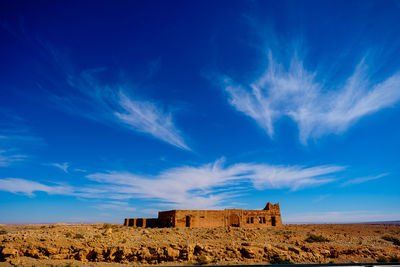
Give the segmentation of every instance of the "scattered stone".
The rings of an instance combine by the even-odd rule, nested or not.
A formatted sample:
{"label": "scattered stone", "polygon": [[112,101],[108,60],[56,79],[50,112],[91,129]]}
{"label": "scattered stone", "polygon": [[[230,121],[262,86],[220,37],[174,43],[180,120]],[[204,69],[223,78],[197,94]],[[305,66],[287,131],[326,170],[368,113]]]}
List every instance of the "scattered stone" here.
{"label": "scattered stone", "polygon": [[[400,225],[385,226],[381,225],[289,225],[274,229],[249,229],[232,227],[207,229],[193,228],[187,228],[149,229],[113,226],[104,228],[100,225],[58,225],[52,228],[48,226],[4,226],[7,235],[0,235],[0,261],[7,264],[25,266],[59,265],[60,262],[69,262],[74,265],[93,263],[125,263],[130,265],[147,264],[215,264],[249,264],[275,262],[314,263],[372,262],[381,261],[393,261],[400,257],[398,246],[382,239],[382,236],[393,236],[400,231]],[[308,243],[303,241],[311,233],[329,238],[330,242],[316,242]],[[73,238],[78,234],[82,234],[86,238]],[[65,237],[68,232],[71,237]]]}
{"label": "scattered stone", "polygon": [[300,249],[296,247],[289,247],[289,251],[295,252],[296,254],[300,254],[301,253],[301,249]]}
{"label": "scattered stone", "polygon": [[250,247],[243,247],[241,250],[242,255],[244,258],[248,258],[251,259],[256,258],[256,252]]}
{"label": "scattered stone", "polygon": [[18,256],[18,250],[13,248],[8,248],[6,247],[1,250],[1,254],[6,258],[10,257],[14,257]]}
{"label": "scattered stone", "polygon": [[104,231],[103,235],[107,236],[112,234],[113,230],[112,232],[112,228],[108,228]]}

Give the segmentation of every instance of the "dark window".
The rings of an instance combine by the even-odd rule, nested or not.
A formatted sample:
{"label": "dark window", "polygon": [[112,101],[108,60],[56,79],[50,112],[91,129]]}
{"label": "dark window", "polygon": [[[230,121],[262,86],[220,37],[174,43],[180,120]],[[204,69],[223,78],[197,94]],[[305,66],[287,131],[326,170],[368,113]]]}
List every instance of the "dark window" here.
{"label": "dark window", "polygon": [[250,217],[250,223],[254,224],[252,223],[254,223],[254,218],[252,217]]}
{"label": "dark window", "polygon": [[260,225],[262,222],[262,217],[260,217],[258,219]]}
{"label": "dark window", "polygon": [[200,216],[200,218],[205,218],[205,216]]}
{"label": "dark window", "polygon": [[246,223],[249,224],[250,222],[250,217],[247,217]]}
{"label": "dark window", "polygon": [[186,227],[190,227],[190,216],[186,216]]}
{"label": "dark window", "polygon": [[266,218],[264,217],[262,218],[263,224],[266,224]]}
{"label": "dark window", "polygon": [[272,226],[276,226],[276,219],[273,215],[271,218],[271,222]]}

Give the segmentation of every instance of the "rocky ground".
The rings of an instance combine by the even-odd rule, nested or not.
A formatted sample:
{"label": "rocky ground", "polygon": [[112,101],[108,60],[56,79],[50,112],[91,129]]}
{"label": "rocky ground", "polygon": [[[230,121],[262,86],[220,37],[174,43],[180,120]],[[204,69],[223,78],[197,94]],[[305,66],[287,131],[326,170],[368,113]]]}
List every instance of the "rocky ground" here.
{"label": "rocky ground", "polygon": [[54,225],[19,225],[0,226],[0,266],[18,265],[29,266],[84,266],[113,265],[147,265],[151,264],[174,265],[207,264],[308,263],[386,262],[398,262],[400,257],[400,225],[366,225],[362,224],[322,225],[286,225],[282,227],[266,229],[220,228],[190,228],[186,229],[172,228],[164,228],[144,229],[105,224],[75,225],[56,224]]}

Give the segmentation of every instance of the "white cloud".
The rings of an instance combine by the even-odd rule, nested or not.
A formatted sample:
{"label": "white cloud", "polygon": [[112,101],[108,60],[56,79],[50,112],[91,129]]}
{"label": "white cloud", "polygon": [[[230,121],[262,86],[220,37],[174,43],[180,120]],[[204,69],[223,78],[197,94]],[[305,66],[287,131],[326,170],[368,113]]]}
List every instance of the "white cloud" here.
{"label": "white cloud", "polygon": [[20,161],[22,161],[28,156],[19,154],[14,154],[5,150],[0,150],[0,167],[3,167],[11,165],[11,164]]}
{"label": "white cloud", "polygon": [[83,173],[87,172],[87,170],[79,168],[74,168],[73,171],[78,172],[83,172]]}
{"label": "white cloud", "polygon": [[[57,106],[62,108],[74,114],[104,123],[115,123],[132,130],[150,135],[167,143],[185,150],[190,150],[183,137],[174,124],[171,113],[167,112],[159,105],[152,101],[140,99],[133,95],[133,88],[125,83],[109,84],[99,81],[104,81],[100,74],[109,74],[107,68],[98,68],[85,70],[79,73],[75,72],[73,67],[64,56],[48,45],[43,46],[49,51],[58,67],[65,82],[61,83],[53,79],[54,89],[50,93],[52,101],[56,102]],[[152,70],[157,66],[153,64]],[[44,90],[40,84],[37,85]]]}
{"label": "white cloud", "polygon": [[168,143],[183,149],[189,150],[189,147],[187,146],[172,122],[171,114],[165,114],[154,104],[150,102],[138,101],[134,101],[129,98],[122,92],[120,92],[119,106],[124,110],[121,112],[115,112],[115,116],[122,122],[132,127],[138,131],[151,134],[151,135]]}
{"label": "white cloud", "polygon": [[275,166],[264,164],[248,164],[237,164],[236,166],[241,172],[245,172],[253,184],[255,188],[260,190],[265,189],[289,188],[292,190],[296,190],[300,188],[319,185],[333,181],[334,179],[328,175],[339,172],[345,169],[345,167],[324,165],[315,167],[291,166]]}
{"label": "white cloud", "polygon": [[222,161],[220,160],[213,163],[197,167],[192,167],[186,166],[177,168],[169,169],[155,176],[143,176],[130,173],[112,172],[91,174],[87,176],[89,179],[106,185],[110,192],[129,195],[134,198],[152,199],[157,201],[163,205],[173,208],[187,208],[196,209],[221,208],[223,203],[239,194],[243,194],[243,188],[241,184],[245,183],[253,186],[256,190],[287,188],[294,190],[305,187],[320,185],[334,180],[330,175],[342,171],[345,167],[337,166],[321,166],[313,167],[291,166],[275,166],[264,164],[260,164],[242,163],[224,167]]}
{"label": "white cloud", "polygon": [[217,209],[229,207],[229,201],[245,193],[252,188],[256,190],[275,189],[283,189],[296,190],[307,187],[316,186],[333,181],[336,173],[342,171],[345,167],[324,165],[311,167],[297,166],[275,166],[266,164],[242,163],[224,166],[223,160],[218,160],[212,163],[196,167],[186,166],[168,169],[156,175],[139,175],[127,172],[117,172],[95,173],[87,176],[91,184],[83,184],[78,187],[72,187],[61,185],[48,185],[27,180],[14,178],[0,179],[0,190],[16,193],[23,193],[31,196],[36,191],[86,198],[109,200],[98,208],[112,208],[126,202],[127,199],[143,199],[150,200],[156,205],[161,207],[179,209]]}
{"label": "white cloud", "polygon": [[[0,167],[4,167],[9,166],[17,162],[26,160],[29,156],[24,153],[19,152],[23,149],[28,149],[32,147],[32,146],[43,145],[44,143],[43,139],[41,138],[30,135],[28,130],[21,127],[17,127],[14,123],[15,120],[22,120],[11,115],[7,113],[4,114],[0,108],[0,116],[5,115],[6,121],[6,127],[0,130]],[[9,126],[13,125],[13,127]]]}
{"label": "white cloud", "polygon": [[342,186],[345,186],[359,184],[373,180],[379,179],[388,175],[388,173],[383,173],[385,174],[381,174],[374,176],[364,177],[352,179],[347,181],[343,183],[342,182]]}
{"label": "white cloud", "polygon": [[14,193],[21,193],[30,196],[34,196],[33,192],[45,192],[49,194],[53,194],[68,195],[72,194],[72,188],[68,186],[55,185],[53,186],[48,186],[37,182],[24,179],[14,178],[6,178],[4,179],[0,179],[0,190],[9,192]]}
{"label": "white cloud", "polygon": [[320,202],[332,196],[330,195],[332,194],[323,194],[325,195],[320,195],[318,198],[313,200],[313,202]]}
{"label": "white cloud", "polygon": [[[271,138],[274,134],[274,122],[284,116],[288,116],[298,124],[300,141],[305,145],[310,138],[317,138],[330,133],[339,134],[345,131],[362,117],[392,106],[400,101],[400,71],[383,80],[378,82],[371,81],[366,64],[363,59],[346,81],[339,82],[334,86],[323,81],[317,81],[316,77],[323,75],[317,71],[310,71],[305,68],[303,63],[296,55],[292,58],[290,66],[286,68],[274,60],[270,51],[268,58],[268,68],[255,82],[244,85],[237,84],[229,77],[223,77],[223,85],[229,97],[229,103],[237,109],[253,119],[267,132]],[[323,78],[328,81],[329,76]]]}
{"label": "white cloud", "polygon": [[103,210],[104,209],[120,210],[125,211],[136,211],[136,209],[135,207],[131,207],[128,202],[116,201],[109,201],[93,206],[95,208]]}
{"label": "white cloud", "polygon": [[63,162],[65,163],[50,163],[47,165],[55,167],[60,169],[66,173],[68,173],[68,169],[70,166],[71,165],[67,162]]}

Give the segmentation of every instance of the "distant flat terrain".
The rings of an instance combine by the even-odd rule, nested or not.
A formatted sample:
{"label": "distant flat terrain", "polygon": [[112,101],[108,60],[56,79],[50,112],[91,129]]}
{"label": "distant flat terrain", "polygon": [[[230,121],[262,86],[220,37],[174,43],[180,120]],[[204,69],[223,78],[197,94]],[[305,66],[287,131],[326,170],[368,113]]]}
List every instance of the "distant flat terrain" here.
{"label": "distant flat terrain", "polygon": [[0,266],[8,266],[12,264],[43,266],[100,265],[132,264],[139,265],[159,264],[166,265],[207,264],[241,264],[328,263],[397,262],[400,257],[400,224],[350,224],[286,225],[282,227],[269,229],[217,228],[136,228],[105,224],[79,225],[66,224],[44,225],[0,225]]}
{"label": "distant flat terrain", "polygon": [[399,226],[400,222],[400,221],[377,221],[373,222],[366,222],[361,224],[398,224]]}

